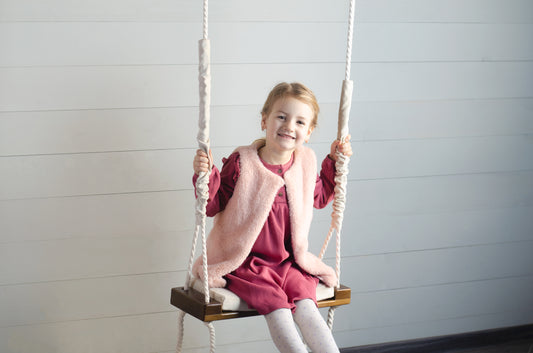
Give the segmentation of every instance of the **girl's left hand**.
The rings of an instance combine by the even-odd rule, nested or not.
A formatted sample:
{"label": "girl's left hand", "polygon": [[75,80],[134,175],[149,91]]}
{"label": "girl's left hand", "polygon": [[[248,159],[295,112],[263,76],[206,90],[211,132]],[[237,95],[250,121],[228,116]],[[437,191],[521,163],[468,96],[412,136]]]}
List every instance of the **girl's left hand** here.
{"label": "girl's left hand", "polygon": [[337,160],[336,151],[340,152],[342,154],[347,157],[351,157],[353,153],[350,141],[351,136],[347,135],[344,141],[335,140],[332,144],[329,156],[332,160],[336,161]]}

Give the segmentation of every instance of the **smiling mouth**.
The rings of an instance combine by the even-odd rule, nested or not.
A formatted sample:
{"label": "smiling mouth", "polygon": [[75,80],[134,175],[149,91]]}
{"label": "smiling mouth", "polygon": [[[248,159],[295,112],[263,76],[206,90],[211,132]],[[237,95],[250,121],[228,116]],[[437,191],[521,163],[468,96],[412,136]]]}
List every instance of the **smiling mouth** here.
{"label": "smiling mouth", "polygon": [[289,134],[282,133],[278,133],[278,137],[279,136],[283,138],[292,139],[294,140],[296,138],[294,137]]}

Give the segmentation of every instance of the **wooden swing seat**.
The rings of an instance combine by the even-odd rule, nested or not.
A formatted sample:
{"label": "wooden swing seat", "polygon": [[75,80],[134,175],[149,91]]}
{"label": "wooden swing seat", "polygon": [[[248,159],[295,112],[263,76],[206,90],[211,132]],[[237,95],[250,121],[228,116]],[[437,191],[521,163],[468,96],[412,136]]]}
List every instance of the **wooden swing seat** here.
{"label": "wooden swing seat", "polygon": [[[205,303],[204,294],[194,288],[190,288],[186,290],[182,287],[177,287],[171,289],[171,298],[170,303],[190,315],[204,322],[255,316],[259,315],[257,311],[253,310],[223,310],[223,303],[211,297],[209,303]],[[340,288],[334,288],[333,296],[328,298],[317,301],[318,307],[320,308],[344,305],[349,304],[351,299],[351,289],[341,284]]]}

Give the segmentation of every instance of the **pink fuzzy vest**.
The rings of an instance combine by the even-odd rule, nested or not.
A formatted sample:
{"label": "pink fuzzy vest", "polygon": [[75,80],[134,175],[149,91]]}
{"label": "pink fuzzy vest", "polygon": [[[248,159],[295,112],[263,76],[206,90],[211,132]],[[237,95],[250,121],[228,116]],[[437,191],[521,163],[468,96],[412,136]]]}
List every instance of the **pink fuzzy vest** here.
{"label": "pink fuzzy vest", "polygon": [[[312,150],[302,146],[295,151],[293,164],[283,177],[275,174],[264,167],[258,155],[258,150],[262,145],[260,141],[249,146],[241,147],[236,150],[240,155],[240,175],[235,186],[234,193],[228,202],[224,211],[219,212],[215,217],[213,227],[207,241],[209,287],[224,287],[226,282],[223,276],[237,269],[248,256],[268,216],[277,193],[282,186],[286,184],[292,234],[292,246],[296,263],[307,273],[317,276],[328,286],[335,286],[337,280],[334,270],[308,251],[308,236],[312,218],[317,169],[316,156]],[[200,257],[194,265],[193,274],[203,279],[202,263]]]}

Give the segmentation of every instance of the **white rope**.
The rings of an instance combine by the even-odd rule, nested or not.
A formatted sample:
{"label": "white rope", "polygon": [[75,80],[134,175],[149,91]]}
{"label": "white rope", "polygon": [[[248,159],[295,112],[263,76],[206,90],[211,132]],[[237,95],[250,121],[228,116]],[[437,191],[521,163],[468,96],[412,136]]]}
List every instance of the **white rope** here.
{"label": "white rope", "polygon": [[194,261],[194,257],[196,250],[197,241],[199,234],[200,227],[196,227],[195,230],[189,258],[187,273],[187,275],[184,287],[185,290],[188,290],[193,277],[192,270]]}
{"label": "white rope", "polygon": [[[205,229],[206,223],[206,216],[205,212],[207,203],[208,195],[208,185],[197,181],[197,186],[196,219],[197,224],[196,227],[197,229],[195,233],[199,233],[201,237],[202,241],[202,259],[203,281],[202,280],[204,299],[205,303],[210,303],[210,296],[208,284],[207,250],[206,249],[206,233]],[[193,278],[191,277],[189,280]]]}
{"label": "white rope", "polygon": [[215,330],[214,326],[212,322],[208,322],[210,323],[205,323],[208,328],[210,336],[210,353],[215,353],[216,343]]}
{"label": "white rope", "polygon": [[182,351],[183,342],[184,334],[184,322],[185,312],[181,310],[179,310],[178,321],[178,337],[176,349],[176,353],[181,353]]}
{"label": "white rope", "polygon": [[[348,171],[349,157],[345,156],[337,151],[336,154],[336,169],[333,208],[331,224],[323,246],[318,257],[323,257],[334,231],[336,231],[336,263],[335,267],[337,279],[340,280],[340,236],[346,201],[346,190]],[[337,137],[339,141],[344,141],[349,132],[348,123],[351,105],[351,100],[353,88],[353,82],[344,80],[343,83],[339,108],[338,125],[338,135]],[[341,284],[338,281],[337,287]]]}
{"label": "white rope", "polygon": [[[204,0],[203,5],[203,39],[199,41],[199,112],[197,141],[200,149],[209,154],[210,147],[209,136],[210,102],[210,43],[208,37],[208,0]],[[186,282],[184,288],[188,289],[191,284],[193,275],[192,271],[198,238],[200,236],[202,240],[202,251],[203,289],[204,299],[206,303],[210,302],[207,259],[206,210],[209,194],[209,173],[200,173],[196,183],[196,198],[195,213],[196,223],[188,266]],[[182,350],[184,331],[184,320],[185,312],[180,310],[178,322],[178,341],[175,352],[180,353]],[[210,352],[215,353],[215,329],[212,323],[210,322],[205,324],[208,327],[210,335]]]}
{"label": "white rope", "polygon": [[354,24],[355,4],[355,0],[350,0],[349,14],[348,33],[347,40],[346,63],[345,76],[345,80],[350,80],[351,72],[351,62],[352,52],[353,32]]}
{"label": "white rope", "polygon": [[[208,39],[203,39],[199,41],[199,55],[200,59],[199,68],[199,91],[200,99],[199,120],[198,122],[199,128],[197,137],[198,145],[205,153],[209,154],[210,145],[209,140],[210,101],[210,43]],[[209,194],[209,173],[200,173],[196,183],[196,232],[198,232],[202,240],[202,258],[203,272],[204,294],[205,302],[209,303],[208,273],[207,266],[206,239],[206,233],[205,229],[206,221],[206,210]]]}
{"label": "white rope", "polygon": [[[334,231],[336,231],[336,244],[335,271],[337,278],[337,288],[340,288],[341,233],[345,207],[346,203],[346,188],[347,182],[349,158],[336,151],[336,155],[337,159],[336,163],[335,190],[335,195],[333,203],[332,221],[323,246],[318,257],[323,258],[330,240]],[[349,133],[349,129],[348,125],[353,87],[353,83],[350,79],[351,73],[351,62],[354,20],[355,6],[355,0],[351,0],[350,4],[347,43],[345,76],[342,87],[338,118],[338,127],[337,140],[344,142]],[[328,326],[332,331],[335,311],[336,307],[331,306],[328,311],[328,317],[327,322]]]}
{"label": "white rope", "polygon": [[336,185],[334,190],[335,194],[333,205],[332,219],[329,231],[319,255],[319,259],[323,257],[333,233],[336,231],[336,252],[335,271],[337,278],[337,288],[340,288],[340,276],[341,244],[341,236],[342,224],[346,202],[346,188],[347,182],[349,158],[337,152],[336,155],[337,157],[335,181]]}
{"label": "white rope", "polygon": [[203,5],[203,39],[207,39],[208,37],[208,0],[204,0]]}
{"label": "white rope", "polygon": [[328,313],[327,324],[329,329],[332,330],[333,328],[334,314],[337,307],[335,306],[331,306],[328,311]]}
{"label": "white rope", "polygon": [[[199,148],[209,155],[210,144],[209,140],[210,102],[211,79],[210,70],[210,42],[207,38],[208,28],[207,29],[208,1],[204,0],[204,16],[203,39],[199,41],[199,109],[198,132],[197,139]],[[197,196],[196,209],[196,232],[198,232],[202,240],[202,249],[203,289],[205,302],[209,304],[210,298],[208,283],[207,252],[206,247],[206,233],[205,229],[206,221],[206,208],[209,195],[209,189],[208,185],[209,179],[209,173],[200,173],[196,183]]]}
{"label": "white rope", "polygon": [[333,208],[331,224],[327,235],[319,256],[322,259],[325,254],[329,243],[334,232],[336,231],[336,274],[338,278],[340,274],[340,235],[346,202],[346,186],[347,182],[349,158],[340,153],[336,153],[337,160],[336,164],[335,187],[334,191],[335,195],[332,208]]}

